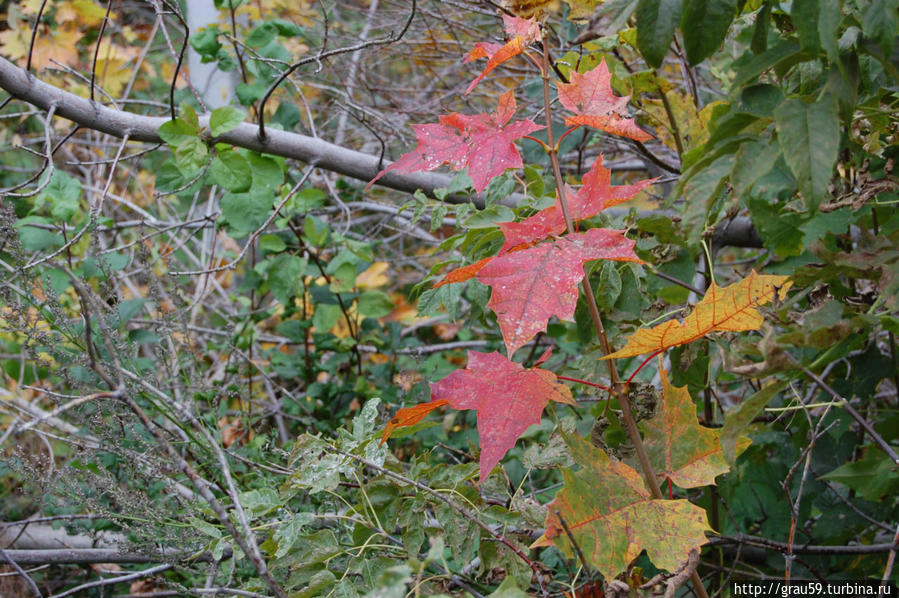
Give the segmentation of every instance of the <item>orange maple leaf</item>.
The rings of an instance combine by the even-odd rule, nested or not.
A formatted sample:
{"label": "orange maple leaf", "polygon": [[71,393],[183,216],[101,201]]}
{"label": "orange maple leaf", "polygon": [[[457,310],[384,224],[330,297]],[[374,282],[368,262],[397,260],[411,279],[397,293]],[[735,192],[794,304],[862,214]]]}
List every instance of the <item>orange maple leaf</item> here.
{"label": "orange maple leaf", "polygon": [[538,22],[534,19],[525,19],[507,15],[503,15],[505,29],[511,38],[505,45],[488,42],[478,43],[466,56],[463,62],[470,62],[480,58],[488,58],[488,63],[482,72],[469,86],[465,91],[465,95],[471,92],[476,85],[491,71],[504,62],[524,52],[533,41],[539,41],[541,36]]}
{"label": "orange maple leaf", "polygon": [[569,84],[558,83],[558,98],[564,107],[576,113],[574,117],[567,117],[565,122],[567,126],[585,125],[642,142],[652,139],[651,135],[640,129],[632,119],[627,118],[626,107],[630,96],[615,96],[610,85],[611,76],[604,58],[597,67],[585,73],[571,72]]}
{"label": "orange maple leaf", "polygon": [[713,331],[743,331],[758,329],[764,320],[755,307],[771,301],[776,294],[781,299],[785,298],[787,290],[792,286],[788,276],[760,275],[753,270],[747,277],[738,282],[723,288],[712,283],[704,297],[682,323],[673,319],[651,328],[638,329],[629,339],[625,347],[601,359],[629,357],[660,351],[696,340]]}

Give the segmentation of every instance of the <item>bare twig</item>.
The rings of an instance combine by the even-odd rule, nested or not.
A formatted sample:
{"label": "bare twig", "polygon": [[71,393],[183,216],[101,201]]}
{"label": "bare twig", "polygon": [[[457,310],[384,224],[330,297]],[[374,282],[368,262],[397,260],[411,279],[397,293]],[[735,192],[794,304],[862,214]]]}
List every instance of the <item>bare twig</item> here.
{"label": "bare twig", "polygon": [[43,598],[43,595],[36,583],[20,566],[15,558],[11,557],[8,551],[0,547],[0,558],[3,558],[5,562],[11,565],[18,575],[23,578],[36,598]]}

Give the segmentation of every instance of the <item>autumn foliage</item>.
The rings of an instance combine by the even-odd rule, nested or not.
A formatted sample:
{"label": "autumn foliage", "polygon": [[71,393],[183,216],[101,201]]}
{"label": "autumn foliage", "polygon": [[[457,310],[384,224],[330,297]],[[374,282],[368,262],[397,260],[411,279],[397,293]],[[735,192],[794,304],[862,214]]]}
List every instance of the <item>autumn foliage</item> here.
{"label": "autumn foliage", "polygon": [[[432,402],[400,409],[383,431],[382,444],[396,428],[415,424],[439,406],[476,410],[480,443],[480,480],[484,480],[527,428],[538,422],[549,400],[578,407],[569,390],[548,370],[526,367],[509,360],[521,348],[546,329],[550,319],[573,320],[585,264],[596,260],[643,262],[634,251],[634,241],[624,231],[595,228],[576,233],[571,226],[594,218],[604,210],[633,198],[655,182],[647,179],[631,185],[614,186],[600,155],[575,189],[557,178],[556,203],[519,222],[498,223],[505,240],[497,255],[451,271],[435,287],[476,279],[492,289],[488,307],[495,313],[509,357],[469,351],[467,367],[431,384]],[[654,498],[637,471],[573,435],[566,440],[581,471],[563,471],[565,486],[548,508],[546,535],[534,545],[554,545],[573,555],[572,539],[586,553],[588,562],[608,579],[622,572],[644,549],[657,566],[673,571],[706,541],[704,533],[709,529],[704,510],[686,501]],[[416,125],[418,146],[382,172],[428,170],[448,162],[453,170],[467,167],[476,191],[484,190],[491,179],[522,163],[513,141],[543,127],[529,120],[508,124],[516,110],[513,89],[501,95],[497,114],[466,117],[456,114],[440,118],[440,125]],[[661,366],[663,396],[657,415],[643,426],[645,439],[631,438],[634,443],[644,442],[652,470],[643,474],[685,488],[715,484],[715,477],[728,470],[716,432],[699,427],[687,389],[671,387]],[[776,298],[783,299],[790,286],[786,276],[762,276],[753,272],[745,279],[721,290],[714,283],[683,324],[672,318],[658,326],[638,330],[621,350],[607,354],[606,359],[661,352],[717,331],[744,331],[758,328],[763,320],[756,308]],[[610,74],[604,60],[584,74],[572,71],[568,82],[556,84],[559,101],[571,113],[564,119],[571,131],[583,125],[641,142],[652,138],[627,117],[628,97],[615,96],[610,86]],[[511,40],[504,45],[478,44],[466,59],[488,58],[487,68],[472,82],[468,92],[496,66],[514,57],[529,52],[528,45],[542,39],[539,23],[509,16],[504,21]],[[616,398],[627,402],[625,385]],[[557,149],[543,145],[552,158]]]}

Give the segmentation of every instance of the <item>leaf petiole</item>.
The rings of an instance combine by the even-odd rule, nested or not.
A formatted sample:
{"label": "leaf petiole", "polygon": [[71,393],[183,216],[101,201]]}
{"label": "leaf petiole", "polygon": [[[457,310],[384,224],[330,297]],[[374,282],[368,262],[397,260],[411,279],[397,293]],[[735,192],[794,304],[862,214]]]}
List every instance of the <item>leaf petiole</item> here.
{"label": "leaf petiole", "polygon": [[558,379],[582,384],[597,388],[608,391],[609,387],[581,379],[557,375],[556,376]]}

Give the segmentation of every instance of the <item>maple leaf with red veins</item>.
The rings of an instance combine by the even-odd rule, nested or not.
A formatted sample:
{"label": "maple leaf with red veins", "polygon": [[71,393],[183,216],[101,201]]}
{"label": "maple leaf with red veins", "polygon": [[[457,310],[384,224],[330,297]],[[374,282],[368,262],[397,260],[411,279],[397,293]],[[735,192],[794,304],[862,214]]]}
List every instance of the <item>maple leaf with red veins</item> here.
{"label": "maple leaf with red veins", "polygon": [[418,143],[414,150],[405,154],[375,176],[366,188],[371,185],[386,173],[393,170],[406,174],[422,170],[429,171],[448,163],[453,170],[460,170],[467,167],[476,191],[483,191],[491,179],[501,174],[508,168],[521,168],[523,164],[521,157],[513,141],[526,135],[545,128],[529,119],[509,123],[516,110],[516,102],[511,89],[500,97],[496,113],[465,115],[454,113],[441,117],[439,123],[413,125]]}
{"label": "maple leaf with red veins", "polygon": [[576,116],[566,118],[566,126],[585,125],[642,142],[652,139],[651,135],[640,129],[632,119],[628,119],[626,106],[631,96],[615,96],[610,86],[611,76],[604,59],[597,67],[583,74],[572,71],[570,75],[570,84],[558,83],[558,97],[564,107],[576,113]]}
{"label": "maple leaf with red veins", "polygon": [[469,86],[465,91],[466,95],[491,71],[504,62],[524,52],[532,42],[541,39],[541,35],[538,22],[534,19],[524,19],[504,14],[503,18],[506,32],[512,37],[505,45],[489,42],[478,43],[466,56],[463,62],[470,62],[480,58],[488,58],[488,63],[482,72]]}
{"label": "maple leaf with red veins", "polygon": [[552,372],[538,368],[526,368],[496,352],[486,354],[469,350],[467,369],[455,371],[443,379],[430,385],[432,402],[399,410],[382,435],[382,443],[396,427],[410,425],[419,421],[429,412],[445,404],[457,409],[476,409],[481,451],[480,458],[480,481],[484,480],[530,425],[539,423],[544,409],[549,400],[577,406],[569,388],[560,382]]}
{"label": "maple leaf with red veins", "polygon": [[496,314],[509,356],[540,332],[545,330],[550,317],[555,316],[563,320],[572,320],[578,297],[578,285],[585,276],[583,263],[597,259],[605,259],[643,263],[633,251],[635,241],[625,237],[622,231],[603,229],[590,229],[584,233],[572,234],[522,250],[504,254],[496,257],[478,272],[477,280],[493,288],[489,306]]}
{"label": "maple leaf with red veins", "polygon": [[[648,186],[654,183],[656,179],[643,180],[633,185],[611,186],[611,171],[603,167],[603,159],[601,154],[582,180],[583,186],[576,191],[569,186],[565,185],[567,203],[572,220],[576,222],[594,217],[603,210],[631,199]],[[556,195],[556,204],[537,213],[520,222],[498,223],[506,240],[499,253],[503,254],[522,244],[531,244],[551,236],[560,234],[566,230],[566,226],[559,196]]]}

